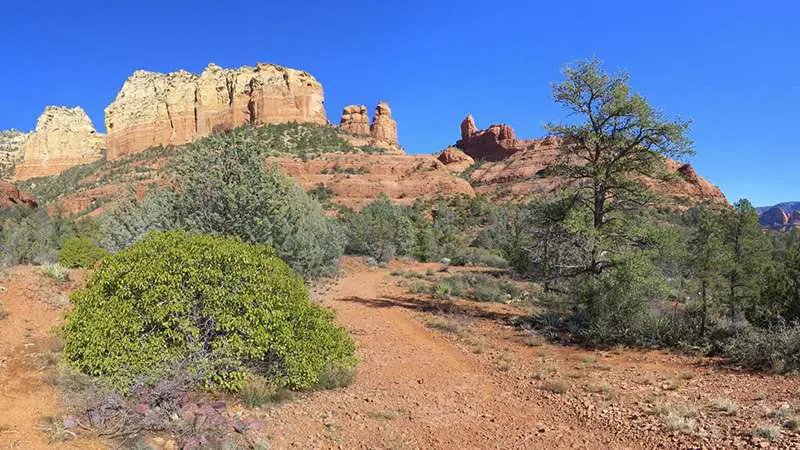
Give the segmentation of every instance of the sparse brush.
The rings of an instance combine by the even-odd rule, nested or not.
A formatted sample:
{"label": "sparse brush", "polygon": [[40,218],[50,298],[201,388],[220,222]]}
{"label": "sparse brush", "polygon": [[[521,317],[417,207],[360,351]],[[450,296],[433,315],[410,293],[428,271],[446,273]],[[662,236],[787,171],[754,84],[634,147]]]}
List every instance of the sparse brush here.
{"label": "sparse brush", "polygon": [[64,282],[69,280],[69,269],[57,263],[53,263],[51,264],[47,264],[41,267],[42,272],[49,277],[55,280],[60,282]]}
{"label": "sparse brush", "polygon": [[429,328],[435,330],[451,333],[459,335],[463,332],[462,327],[455,321],[451,319],[433,319],[426,322],[425,325]]}
{"label": "sparse brush", "polygon": [[713,401],[712,405],[716,410],[720,411],[729,416],[733,416],[737,414],[739,409],[739,405],[733,401],[729,399],[725,398],[721,398]]}
{"label": "sparse brush", "polygon": [[323,389],[336,389],[346,387],[354,383],[356,376],[356,368],[339,364],[331,364],[321,374],[316,388]]}
{"label": "sparse brush", "polygon": [[274,382],[263,377],[254,377],[246,382],[242,389],[241,394],[242,400],[245,406],[249,408],[257,407],[269,403],[278,403],[290,399],[292,395],[291,391],[281,387]]}
{"label": "sparse brush", "polygon": [[800,426],[800,418],[796,416],[794,416],[787,419],[783,422],[783,426],[788,429],[793,430],[797,430]]}
{"label": "sparse brush", "polygon": [[757,437],[765,439],[769,441],[774,441],[780,436],[781,432],[780,428],[776,426],[768,424],[764,424],[756,427],[753,431],[753,435]]}
{"label": "sparse brush", "polygon": [[550,392],[557,394],[562,394],[566,393],[569,389],[569,385],[566,381],[560,380],[550,380],[544,383],[544,389]]}
{"label": "sparse brush", "polygon": [[692,417],[685,417],[680,414],[673,412],[671,412],[664,417],[665,428],[669,431],[678,431],[684,433],[691,433],[695,431],[697,427],[697,421]]}
{"label": "sparse brush", "polygon": [[607,381],[602,383],[594,383],[587,385],[586,390],[591,393],[599,394],[602,393],[606,399],[612,398],[613,392],[613,387]]}

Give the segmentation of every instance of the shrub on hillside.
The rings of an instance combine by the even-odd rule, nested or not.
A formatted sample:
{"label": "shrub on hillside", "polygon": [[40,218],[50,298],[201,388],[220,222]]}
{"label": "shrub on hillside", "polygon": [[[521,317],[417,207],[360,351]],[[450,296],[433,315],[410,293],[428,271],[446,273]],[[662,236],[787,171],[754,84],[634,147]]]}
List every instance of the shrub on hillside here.
{"label": "shrub on hillside", "polygon": [[504,268],[508,267],[508,263],[505,259],[491,251],[483,248],[475,247],[468,247],[460,250],[452,261],[453,265],[460,266],[479,266],[499,268]]}
{"label": "shrub on hillside", "polygon": [[43,210],[32,210],[28,208],[13,208],[0,212],[0,250],[3,264],[45,264],[56,260],[58,244],[63,234],[67,232],[69,228],[68,224],[52,218]]}
{"label": "shrub on hillside", "polygon": [[61,248],[58,253],[59,262],[64,266],[71,268],[92,268],[98,261],[107,256],[108,252],[94,244],[90,239],[76,237],[68,239],[63,243]]}
{"label": "shrub on hillside", "polygon": [[294,184],[292,180],[273,167],[265,168],[263,158],[257,153],[250,153],[234,147],[211,149],[200,146],[190,148],[174,162],[176,192],[165,188],[147,194],[142,201],[130,200],[119,205],[105,221],[103,245],[110,250],[117,251],[137,241],[148,232],[178,229],[217,235],[236,236],[247,242],[268,244],[296,270],[307,276],[327,275],[333,273],[344,246],[344,235],[337,222],[326,216],[320,204]]}
{"label": "shrub on hillside", "polygon": [[733,363],[748,369],[766,371],[774,373],[790,373],[800,370],[800,324],[778,326],[771,329],[763,329],[751,328],[743,330],[739,335],[729,340],[725,353]]}
{"label": "shrub on hillside", "polygon": [[385,195],[368,205],[360,212],[350,214],[344,218],[347,236],[347,242],[346,253],[371,256],[380,262],[387,262],[396,256],[409,256],[415,243],[415,225],[401,206],[394,205]]}
{"label": "shrub on hillside", "polygon": [[302,389],[314,387],[331,368],[351,367],[355,364],[354,344],[345,331],[332,323],[332,314],[310,302],[302,279],[267,246],[247,244],[235,238],[216,237],[173,231],[151,233],[138,243],[106,259],[103,264],[89,279],[85,288],[74,293],[71,299],[75,307],[68,315],[64,329],[66,359],[78,370],[105,380],[117,389],[125,390],[138,383],[157,378],[175,365],[182,364],[208,387],[234,391],[240,390],[249,375],[267,377],[291,388]]}

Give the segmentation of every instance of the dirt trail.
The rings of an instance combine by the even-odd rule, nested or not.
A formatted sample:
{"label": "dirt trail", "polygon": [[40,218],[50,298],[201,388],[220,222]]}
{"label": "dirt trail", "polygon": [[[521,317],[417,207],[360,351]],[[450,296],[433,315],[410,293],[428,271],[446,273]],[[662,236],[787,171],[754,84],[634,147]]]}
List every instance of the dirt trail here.
{"label": "dirt trail", "polygon": [[531,395],[520,396],[512,382],[495,370],[489,369],[440,335],[428,329],[406,308],[397,305],[394,288],[388,282],[388,271],[384,269],[364,269],[348,272],[328,295],[326,304],[336,309],[338,322],[348,328],[358,343],[360,364],[356,383],[343,391],[318,393],[271,411],[269,432],[274,436],[272,443],[282,447],[317,448],[336,446],[343,448],[516,448],[590,447],[621,448],[628,446],[611,435],[583,428],[580,423],[563,423],[531,401]]}
{"label": "dirt trail", "polygon": [[3,273],[1,283],[5,290],[0,295],[0,306],[6,315],[0,322],[0,412],[0,449],[28,449],[60,448],[64,449],[96,447],[83,442],[51,444],[47,434],[39,428],[43,418],[58,417],[58,396],[53,386],[45,381],[45,369],[54,363],[52,354],[57,343],[52,329],[60,324],[63,316],[62,308],[66,303],[66,293],[73,287],[69,284],[57,284],[43,276],[37,267],[21,266],[9,269]]}

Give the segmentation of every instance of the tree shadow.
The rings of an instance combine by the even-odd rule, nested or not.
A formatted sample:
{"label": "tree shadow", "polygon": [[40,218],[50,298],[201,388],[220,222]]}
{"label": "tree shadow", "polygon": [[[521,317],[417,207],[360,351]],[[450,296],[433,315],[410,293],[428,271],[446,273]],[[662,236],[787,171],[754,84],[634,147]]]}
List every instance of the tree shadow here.
{"label": "tree shadow", "polygon": [[496,321],[503,324],[507,324],[521,315],[508,312],[492,311],[485,309],[481,302],[455,301],[444,301],[406,296],[389,296],[378,298],[365,298],[353,296],[337,299],[338,301],[358,303],[373,308],[401,308],[414,311],[438,314],[453,314]]}

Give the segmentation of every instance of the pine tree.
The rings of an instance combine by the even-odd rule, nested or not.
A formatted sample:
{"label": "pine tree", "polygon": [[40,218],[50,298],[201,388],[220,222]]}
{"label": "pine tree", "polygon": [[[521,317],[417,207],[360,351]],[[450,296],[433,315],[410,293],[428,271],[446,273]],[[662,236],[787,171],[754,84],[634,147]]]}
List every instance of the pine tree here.
{"label": "pine tree", "polygon": [[692,227],[692,234],[688,242],[688,247],[690,258],[688,264],[694,278],[699,281],[700,289],[699,296],[701,312],[700,337],[704,336],[707,324],[709,302],[720,289],[723,282],[723,277],[728,260],[724,245],[725,232],[721,215],[706,205],[702,205],[688,212],[690,226]]}

